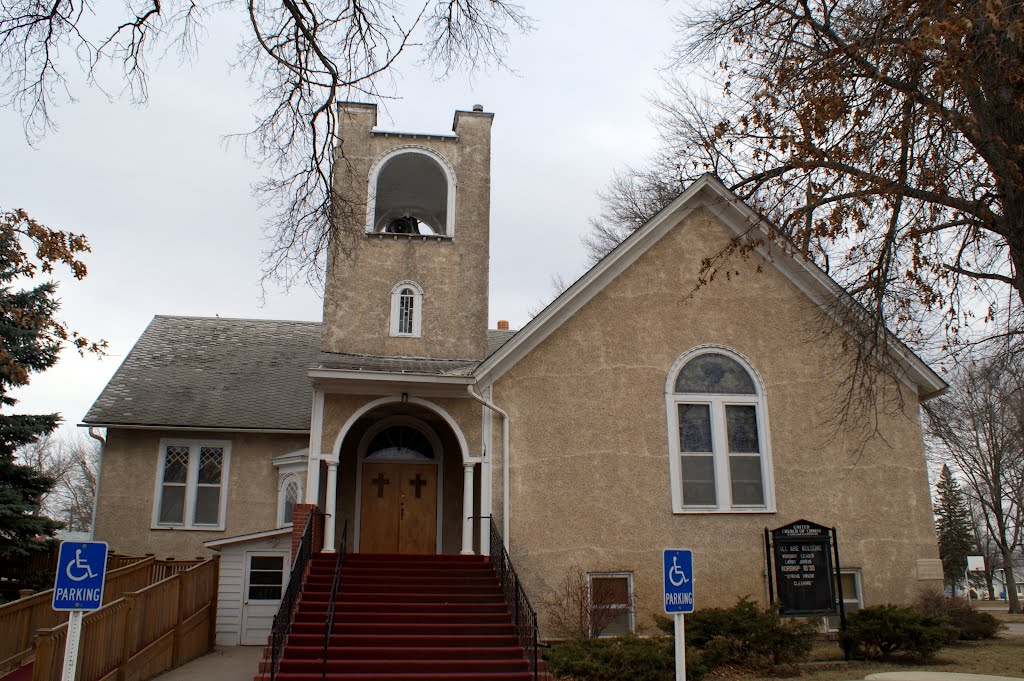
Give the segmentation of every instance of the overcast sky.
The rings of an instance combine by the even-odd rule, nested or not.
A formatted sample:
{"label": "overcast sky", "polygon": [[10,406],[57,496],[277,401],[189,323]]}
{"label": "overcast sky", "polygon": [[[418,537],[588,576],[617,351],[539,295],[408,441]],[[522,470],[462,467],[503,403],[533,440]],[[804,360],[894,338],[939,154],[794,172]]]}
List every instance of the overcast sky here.
{"label": "overcast sky", "polygon": [[[20,412],[61,412],[70,426],[78,423],[154,314],[321,320],[321,292],[304,287],[272,292],[261,306],[259,286],[264,218],[249,189],[262,172],[236,145],[224,145],[223,137],[250,128],[252,94],[242,74],[229,69],[241,24],[226,18],[212,20],[198,59],[183,67],[172,56],[153,69],[150,102],[141,108],[113,100],[96,91],[76,90],[77,101],[57,111],[60,128],[32,149],[22,137],[20,120],[11,111],[0,111],[0,207],[22,207],[51,227],[85,233],[93,246],[87,279],[61,286],[62,317],[83,334],[110,342],[106,358],[80,358],[66,351],[58,365],[18,392]],[[409,58],[396,71],[395,99],[380,110],[380,128],[417,132],[448,132],[455,112],[478,103],[494,114],[492,166],[490,324],[505,318],[517,329],[529,319],[529,310],[550,295],[552,274],[572,280],[582,273],[585,259],[579,239],[598,210],[596,194],[617,167],[641,163],[656,142],[646,97],[656,91],[674,37],[670,20],[679,7],[655,0],[582,3],[552,0],[525,3],[537,26],[529,36],[512,38],[508,61],[515,71],[455,75],[440,83]]]}

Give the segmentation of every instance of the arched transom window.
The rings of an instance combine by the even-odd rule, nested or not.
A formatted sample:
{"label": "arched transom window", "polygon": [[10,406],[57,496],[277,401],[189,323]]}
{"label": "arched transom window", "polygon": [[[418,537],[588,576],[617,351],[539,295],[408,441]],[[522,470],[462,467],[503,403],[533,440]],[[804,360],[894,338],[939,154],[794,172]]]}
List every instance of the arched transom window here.
{"label": "arched transom window", "polygon": [[677,361],[666,392],[669,426],[673,511],[678,512],[764,512],[774,509],[763,393],[755,374],[740,357],[726,350],[715,348],[688,353]]}
{"label": "arched transom window", "polygon": [[408,425],[394,425],[381,430],[371,438],[366,448],[365,458],[379,460],[386,459],[431,461],[435,459],[434,447],[427,435],[418,428]]}
{"label": "arched transom window", "polygon": [[395,285],[392,290],[391,301],[390,336],[403,336],[418,337],[422,335],[422,307],[423,293],[421,288],[413,282],[405,281]]}

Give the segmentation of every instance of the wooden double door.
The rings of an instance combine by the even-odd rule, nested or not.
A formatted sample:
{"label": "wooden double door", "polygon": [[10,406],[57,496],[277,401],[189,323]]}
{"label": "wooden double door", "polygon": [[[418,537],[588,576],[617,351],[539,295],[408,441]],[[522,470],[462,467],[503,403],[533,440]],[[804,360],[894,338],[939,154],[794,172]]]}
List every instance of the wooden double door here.
{"label": "wooden double door", "polygon": [[373,463],[367,462],[363,464],[361,488],[359,552],[372,553],[434,554],[436,550],[438,475],[438,465],[401,462]]}

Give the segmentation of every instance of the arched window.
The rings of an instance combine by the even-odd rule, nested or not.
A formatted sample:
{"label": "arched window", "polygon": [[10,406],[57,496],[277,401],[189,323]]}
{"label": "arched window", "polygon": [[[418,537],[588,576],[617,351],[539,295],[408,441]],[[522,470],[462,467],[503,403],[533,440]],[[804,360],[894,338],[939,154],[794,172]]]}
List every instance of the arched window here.
{"label": "arched window", "polygon": [[774,510],[774,503],[763,391],[755,374],[737,354],[718,348],[704,348],[686,354],[677,361],[670,375],[666,392],[671,458],[670,467],[674,512],[762,512]]}
{"label": "arched window", "polygon": [[454,231],[455,184],[453,172],[445,160],[435,152],[424,147],[404,146],[392,150],[379,159],[371,171],[368,231],[373,233],[433,236],[452,236]]}
{"label": "arched window", "polygon": [[391,301],[390,336],[399,336],[418,337],[422,335],[422,307],[423,293],[421,288],[413,282],[405,281],[395,285],[392,290]]}
{"label": "arched window", "polygon": [[300,483],[298,477],[289,474],[282,482],[279,492],[279,506],[278,517],[280,526],[292,524],[294,515],[294,506],[302,501],[302,492]]}

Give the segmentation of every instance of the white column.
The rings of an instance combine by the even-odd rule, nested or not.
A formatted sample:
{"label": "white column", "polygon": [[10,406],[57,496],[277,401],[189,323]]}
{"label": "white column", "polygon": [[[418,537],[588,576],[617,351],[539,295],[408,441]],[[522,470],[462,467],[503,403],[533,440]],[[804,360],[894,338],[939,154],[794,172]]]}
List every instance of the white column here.
{"label": "white column", "polygon": [[320,476],[320,461],[322,454],[322,438],[324,395],[323,390],[315,390],[311,410],[311,424],[306,476],[306,490],[303,500],[307,503],[318,503]]}
{"label": "white column", "polygon": [[473,473],[474,463],[470,462],[464,462],[463,517],[462,545],[461,554],[466,555],[470,555],[474,553],[473,548],[473,524],[474,504]]}
{"label": "white column", "polygon": [[334,461],[329,461],[327,470],[326,491],[325,508],[324,539],[323,552],[327,553],[331,553],[335,552],[335,539],[337,507],[337,476],[338,462]]}

